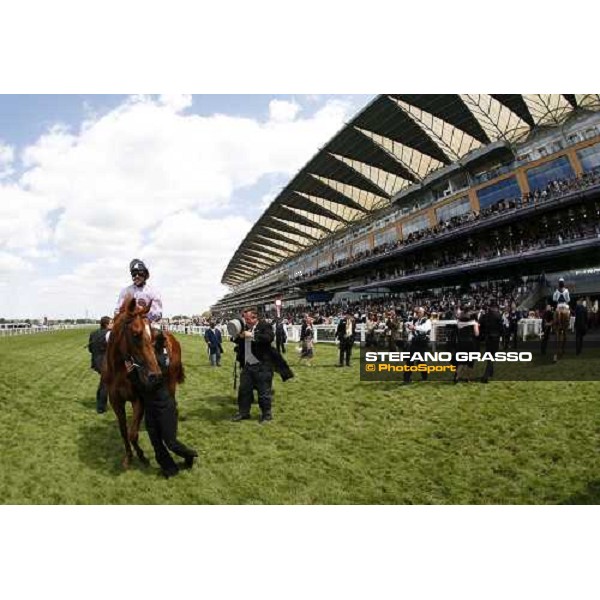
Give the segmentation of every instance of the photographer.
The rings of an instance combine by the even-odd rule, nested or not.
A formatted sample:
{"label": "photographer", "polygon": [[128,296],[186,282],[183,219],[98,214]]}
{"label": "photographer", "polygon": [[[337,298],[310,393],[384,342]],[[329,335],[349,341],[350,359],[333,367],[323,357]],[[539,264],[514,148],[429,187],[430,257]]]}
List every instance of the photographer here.
{"label": "photographer", "polygon": [[233,340],[236,345],[237,360],[242,368],[238,393],[238,412],[231,420],[237,422],[250,419],[250,412],[254,397],[254,389],[258,394],[258,402],[261,413],[259,417],[259,423],[263,424],[272,420],[272,383],[274,370],[278,371],[284,381],[294,376],[285,361],[281,356],[271,345],[274,339],[273,327],[263,319],[258,320],[257,311],[253,308],[248,308],[242,313],[243,320],[241,329]]}

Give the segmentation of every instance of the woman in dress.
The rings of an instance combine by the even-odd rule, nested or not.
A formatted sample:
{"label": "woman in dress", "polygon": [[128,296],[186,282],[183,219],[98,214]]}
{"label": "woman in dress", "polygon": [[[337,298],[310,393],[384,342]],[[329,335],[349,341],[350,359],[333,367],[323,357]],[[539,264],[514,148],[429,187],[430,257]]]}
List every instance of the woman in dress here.
{"label": "woman in dress", "polygon": [[309,366],[312,366],[312,362],[314,355],[314,340],[313,319],[310,317],[306,317],[306,328],[303,340],[301,349],[300,360],[306,360],[306,364]]}

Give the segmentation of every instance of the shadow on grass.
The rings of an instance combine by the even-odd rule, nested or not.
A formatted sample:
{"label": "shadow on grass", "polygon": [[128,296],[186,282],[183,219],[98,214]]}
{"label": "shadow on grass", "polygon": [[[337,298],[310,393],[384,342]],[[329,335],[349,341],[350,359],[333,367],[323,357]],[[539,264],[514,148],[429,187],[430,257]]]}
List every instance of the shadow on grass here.
{"label": "shadow on grass", "polygon": [[196,418],[214,423],[222,421],[228,421],[237,411],[237,404],[234,398],[228,395],[221,395],[202,398],[202,404],[191,410],[186,411],[188,418]]}
{"label": "shadow on grass", "polygon": [[[92,470],[117,476],[126,472],[122,465],[122,460],[125,454],[124,444],[120,435],[115,415],[110,411],[102,415],[94,415],[90,422],[81,427],[78,442],[78,452],[79,460]],[[147,458],[153,459],[153,452],[146,433],[143,429],[140,433],[140,444]],[[134,453],[134,459],[130,468],[153,474],[154,468],[143,466]]]}
{"label": "shadow on grass", "polygon": [[588,483],[586,488],[570,496],[558,504],[565,505],[587,505],[594,504],[592,505],[600,504],[600,480],[595,480]]}

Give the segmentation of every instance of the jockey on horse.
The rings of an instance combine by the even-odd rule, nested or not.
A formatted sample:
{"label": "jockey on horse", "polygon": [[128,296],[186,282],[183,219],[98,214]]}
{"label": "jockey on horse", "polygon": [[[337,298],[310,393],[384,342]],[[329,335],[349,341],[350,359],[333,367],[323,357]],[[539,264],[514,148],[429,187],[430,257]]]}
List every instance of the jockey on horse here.
{"label": "jockey on horse", "polygon": [[[177,412],[175,400],[175,385],[184,381],[184,373],[181,361],[181,346],[170,333],[163,334],[158,324],[162,316],[162,302],[158,292],[145,284],[150,274],[142,260],[134,259],[129,263],[133,284],[123,289],[120,293],[116,311],[115,328],[132,327],[135,319],[142,319],[150,322],[150,326],[141,324],[139,333],[121,335],[121,345],[131,344],[136,335],[139,348],[143,345],[144,333],[148,344],[152,343],[155,355],[147,358],[146,364],[136,364],[134,357],[114,348],[109,359],[112,375],[108,377],[112,384],[111,403],[117,415],[126,450],[124,466],[129,466],[132,444],[142,462],[147,462],[138,443],[138,432],[143,412],[148,433],[162,474],[168,478],[178,473],[179,467],[174,461],[169,451],[185,459],[184,468],[191,468],[198,453],[177,440]],[[130,399],[135,410],[131,428],[128,432],[125,421],[124,402]],[[154,359],[162,375],[154,376],[149,383],[147,373]],[[126,370],[128,383],[123,383],[122,376]],[[115,375],[115,371],[121,372],[121,380]]]}
{"label": "jockey on horse", "polygon": [[157,358],[162,371],[168,367],[168,356],[164,347],[164,336],[160,327],[159,322],[162,317],[162,300],[159,292],[146,283],[150,275],[149,271],[144,262],[138,259],[133,259],[130,263],[129,267],[133,283],[121,290],[115,310],[115,315],[119,313],[124,301],[128,296],[135,298],[137,305],[143,308],[150,306],[150,309],[146,317],[150,323],[152,338],[158,353]]}
{"label": "jockey on horse", "polygon": [[564,355],[567,333],[569,327],[571,314],[569,305],[570,299],[569,291],[565,286],[564,278],[561,277],[558,282],[558,287],[555,291],[553,297],[553,301],[556,305],[556,312],[554,324],[557,336],[557,352],[554,356],[555,362]]}

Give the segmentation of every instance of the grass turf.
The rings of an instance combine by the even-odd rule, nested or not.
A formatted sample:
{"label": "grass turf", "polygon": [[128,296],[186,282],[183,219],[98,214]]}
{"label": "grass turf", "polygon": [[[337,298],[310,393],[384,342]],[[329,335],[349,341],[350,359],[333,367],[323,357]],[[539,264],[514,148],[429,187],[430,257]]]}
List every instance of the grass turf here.
{"label": "grass turf", "polygon": [[137,461],[128,472],[121,469],[123,449],[113,413],[95,414],[95,391],[99,377],[89,369],[89,355],[85,347],[89,332],[79,330],[0,339],[0,501],[6,504],[314,504],[460,504],[597,503],[600,498],[600,382],[496,382],[486,386],[474,384],[416,383],[405,388],[393,382],[360,383],[357,352],[352,368],[336,369],[336,348],[318,344],[313,367],[298,365],[293,344],[287,351],[297,378],[284,384],[275,376],[274,422],[262,426],[257,423],[258,410],[255,405],[252,422],[230,423],[236,404],[232,384],[232,346],[227,344],[221,369],[210,369],[202,339],[180,335],[188,381],[179,388],[180,439],[198,450],[201,456],[195,468],[167,481],[160,478],[145,431],[140,440],[153,465],[144,469]]}

